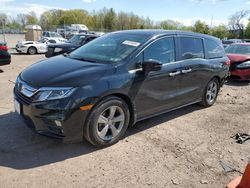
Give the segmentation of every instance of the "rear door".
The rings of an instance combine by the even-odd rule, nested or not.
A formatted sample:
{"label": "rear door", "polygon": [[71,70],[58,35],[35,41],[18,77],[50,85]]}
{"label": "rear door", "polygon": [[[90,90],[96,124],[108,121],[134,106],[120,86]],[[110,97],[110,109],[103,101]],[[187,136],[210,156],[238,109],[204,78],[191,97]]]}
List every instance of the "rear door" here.
{"label": "rear door", "polygon": [[180,60],[181,64],[180,87],[180,92],[182,93],[181,104],[183,105],[194,102],[200,100],[201,97],[203,93],[204,87],[206,80],[207,68],[206,70],[207,65],[207,61],[205,58],[204,42],[202,38],[190,36],[183,36],[179,35],[177,38],[178,59]]}

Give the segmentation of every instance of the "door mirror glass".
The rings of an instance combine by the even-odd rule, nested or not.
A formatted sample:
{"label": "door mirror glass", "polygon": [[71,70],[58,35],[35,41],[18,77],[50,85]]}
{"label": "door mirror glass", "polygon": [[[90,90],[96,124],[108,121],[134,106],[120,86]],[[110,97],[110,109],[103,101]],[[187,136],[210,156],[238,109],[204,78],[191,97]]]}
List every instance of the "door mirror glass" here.
{"label": "door mirror glass", "polygon": [[148,73],[152,71],[157,71],[161,70],[162,66],[162,63],[156,60],[155,60],[152,59],[148,60],[142,63],[142,66],[144,73]]}

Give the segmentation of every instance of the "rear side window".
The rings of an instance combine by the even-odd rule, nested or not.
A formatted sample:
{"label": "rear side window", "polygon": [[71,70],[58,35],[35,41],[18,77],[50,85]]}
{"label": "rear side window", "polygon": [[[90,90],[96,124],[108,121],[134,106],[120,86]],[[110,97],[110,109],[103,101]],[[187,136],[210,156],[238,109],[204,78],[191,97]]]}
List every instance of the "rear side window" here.
{"label": "rear side window", "polygon": [[196,58],[204,58],[205,56],[204,51],[203,40],[198,38],[186,37],[181,37],[179,38],[180,50],[180,55],[182,60]]}
{"label": "rear side window", "polygon": [[144,54],[144,61],[151,60],[155,60],[159,61],[163,64],[173,62],[175,61],[175,49],[174,38],[170,37],[168,38],[166,38],[160,39],[151,44],[148,48],[145,49]]}
{"label": "rear side window", "polygon": [[225,52],[223,47],[221,46],[223,45],[221,45],[215,41],[210,39],[205,39],[207,52],[207,59],[221,58],[225,56]]}

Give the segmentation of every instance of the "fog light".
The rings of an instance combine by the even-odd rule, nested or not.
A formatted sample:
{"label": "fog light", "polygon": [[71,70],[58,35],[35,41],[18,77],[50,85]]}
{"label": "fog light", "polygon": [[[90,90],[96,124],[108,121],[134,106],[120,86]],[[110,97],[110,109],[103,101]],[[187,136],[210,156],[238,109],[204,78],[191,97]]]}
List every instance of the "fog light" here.
{"label": "fog light", "polygon": [[55,119],[55,124],[60,127],[62,127],[62,125],[60,121],[56,120]]}

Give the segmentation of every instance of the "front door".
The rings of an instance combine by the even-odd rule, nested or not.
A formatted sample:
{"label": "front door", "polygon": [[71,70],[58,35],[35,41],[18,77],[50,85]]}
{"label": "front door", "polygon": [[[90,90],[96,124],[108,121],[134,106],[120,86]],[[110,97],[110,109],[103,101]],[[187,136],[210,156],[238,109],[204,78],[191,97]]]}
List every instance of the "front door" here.
{"label": "front door", "polygon": [[144,50],[139,56],[142,62],[147,62],[147,60],[156,60],[162,63],[162,69],[158,71],[151,72],[146,75],[140,72],[136,73],[133,85],[136,91],[135,98],[134,100],[138,118],[139,119],[176,107],[180,105],[179,101],[180,97],[179,87],[181,70],[181,62],[176,62],[175,40],[174,37],[165,37],[155,41]]}

